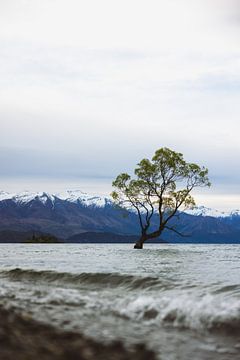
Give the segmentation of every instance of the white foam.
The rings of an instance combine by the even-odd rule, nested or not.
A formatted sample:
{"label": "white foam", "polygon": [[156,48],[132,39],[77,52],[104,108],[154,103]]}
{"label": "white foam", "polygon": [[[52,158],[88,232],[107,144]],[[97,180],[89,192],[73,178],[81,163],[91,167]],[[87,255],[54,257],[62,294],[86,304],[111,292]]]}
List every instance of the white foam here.
{"label": "white foam", "polygon": [[[149,321],[152,323],[159,324],[167,322],[176,327],[183,327],[198,330],[215,328],[228,325],[240,324],[240,299],[226,299],[215,296],[209,294],[201,297],[194,296],[191,294],[187,294],[175,296],[171,296],[164,294],[157,298],[150,296],[140,296],[124,304],[118,305],[118,310],[121,315],[137,321]],[[152,313],[155,314],[152,318],[147,315]]]}

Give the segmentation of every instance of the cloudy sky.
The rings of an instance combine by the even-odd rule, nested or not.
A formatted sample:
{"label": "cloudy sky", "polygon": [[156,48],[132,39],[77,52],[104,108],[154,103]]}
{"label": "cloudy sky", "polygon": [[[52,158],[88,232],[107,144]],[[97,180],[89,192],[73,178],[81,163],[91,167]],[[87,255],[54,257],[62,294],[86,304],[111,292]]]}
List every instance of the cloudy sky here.
{"label": "cloudy sky", "polygon": [[130,171],[142,157],[151,157],[157,148],[166,146],[183,153],[186,159],[209,167],[212,184],[212,189],[196,192],[198,203],[224,210],[240,207],[240,51],[240,6],[238,0],[80,0],[0,0],[0,189],[18,191],[23,189],[57,191],[61,188],[79,187],[86,191],[107,192],[111,191],[111,181],[119,172]]}

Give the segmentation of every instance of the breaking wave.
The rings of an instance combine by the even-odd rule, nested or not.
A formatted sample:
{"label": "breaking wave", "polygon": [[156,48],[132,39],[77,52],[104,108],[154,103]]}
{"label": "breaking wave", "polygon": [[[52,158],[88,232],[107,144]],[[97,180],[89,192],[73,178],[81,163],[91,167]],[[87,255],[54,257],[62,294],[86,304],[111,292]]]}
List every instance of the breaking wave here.
{"label": "breaking wave", "polygon": [[210,294],[200,297],[193,296],[193,294],[185,294],[177,296],[169,296],[169,294],[164,294],[158,298],[147,296],[141,296],[125,303],[123,307],[118,307],[118,314],[129,319],[147,322],[148,324],[152,323],[156,325],[163,324],[173,325],[174,327],[198,330],[216,330],[225,332],[240,330],[240,299],[229,299],[219,298]]}
{"label": "breaking wave", "polygon": [[127,275],[115,273],[82,273],[78,274],[70,273],[61,273],[53,271],[37,271],[29,269],[24,269],[17,268],[7,271],[1,271],[0,276],[6,277],[14,281],[32,281],[37,282],[52,283],[57,285],[62,283],[64,284],[68,284],[71,286],[80,286],[85,285],[92,286],[121,287],[125,287],[129,289],[148,289],[155,288],[167,289],[177,286],[169,281],[157,278],[151,277],[139,277],[132,275]]}
{"label": "breaking wave", "polygon": [[[15,281],[45,285],[49,287],[45,298],[40,296],[41,300],[35,303],[69,306],[78,306],[80,310],[84,312],[84,308],[103,315],[117,317],[127,321],[132,321],[147,325],[160,326],[164,325],[200,331],[219,331],[235,333],[240,330],[240,308],[239,285],[224,286],[217,289],[206,289],[199,294],[195,287],[189,288],[180,287],[173,281],[152,277],[140,277],[115,273],[84,273],[78,274],[49,271],[38,271],[16,268],[11,270],[0,271],[0,277]],[[119,292],[112,291],[104,292],[108,288]],[[97,290],[102,290],[101,297]]]}

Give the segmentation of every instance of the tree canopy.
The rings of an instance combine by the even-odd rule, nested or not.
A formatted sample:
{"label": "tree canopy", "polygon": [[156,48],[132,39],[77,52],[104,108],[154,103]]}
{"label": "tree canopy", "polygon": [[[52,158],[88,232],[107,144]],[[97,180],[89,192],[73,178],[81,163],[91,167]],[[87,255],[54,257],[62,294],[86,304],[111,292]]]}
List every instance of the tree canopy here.
{"label": "tree canopy", "polygon": [[[189,163],[184,160],[183,155],[168,148],[160,148],[155,153],[151,160],[147,159],[141,160],[134,171],[135,176],[132,178],[128,173],[122,173],[116,177],[112,184],[115,190],[111,194],[114,201],[121,207],[134,209],[138,215],[141,234],[139,241],[135,244],[135,248],[142,248],[145,241],[149,239],[159,237],[165,229],[170,230],[182,235],[176,228],[170,225],[172,218],[177,215],[179,210],[185,210],[195,206],[195,201],[191,193],[195,187],[203,187],[211,185],[208,177],[208,169],[193,163]],[[159,220],[158,225],[154,231],[150,231],[151,220],[156,213]]]}

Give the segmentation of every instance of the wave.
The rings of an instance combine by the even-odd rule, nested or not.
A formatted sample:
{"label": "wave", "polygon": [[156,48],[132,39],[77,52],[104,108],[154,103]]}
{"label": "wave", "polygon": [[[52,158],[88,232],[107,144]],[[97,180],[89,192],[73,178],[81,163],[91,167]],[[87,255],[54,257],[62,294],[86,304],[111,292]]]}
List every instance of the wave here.
{"label": "wave", "polygon": [[193,294],[186,294],[171,296],[166,294],[158,298],[150,296],[140,296],[132,301],[128,301],[116,310],[119,316],[132,320],[145,322],[149,325],[152,324],[156,325],[167,324],[175,327],[196,330],[220,331],[229,332],[235,332],[240,329],[240,299],[234,298],[231,299],[221,298],[208,294],[204,296],[200,297],[193,296]]}
{"label": "wave", "polygon": [[[200,331],[219,331],[237,333],[240,328],[240,308],[239,285],[232,285],[220,287],[218,292],[216,289],[199,291],[196,286],[191,289],[184,289],[169,281],[152,277],[140,277],[115,273],[84,273],[78,274],[28,270],[16,268],[11,270],[1,271],[0,276],[12,281],[18,281],[46,285],[50,285],[43,295],[40,288],[37,295],[33,293],[35,304],[49,305],[78,306],[79,312],[92,311],[96,314],[118,317],[124,320],[136,322],[149,326],[160,326],[169,325],[175,327]],[[91,290],[106,290],[107,288],[114,289],[120,288],[117,297],[115,291],[103,292],[99,297],[99,291],[92,292]],[[90,292],[82,292],[78,289],[90,290]]]}
{"label": "wave", "polygon": [[152,289],[150,288],[159,289],[168,289],[176,286],[170,282],[170,281],[152,277],[143,277],[139,276],[129,275],[114,273],[82,273],[78,274],[62,272],[62,273],[51,271],[43,270],[45,271],[37,271],[30,269],[24,269],[16,268],[11,270],[5,271],[0,271],[0,276],[9,278],[10,280],[17,281],[30,281],[39,282],[50,283],[58,285],[63,284],[68,284],[71,286],[77,286],[86,285],[91,286],[120,287],[118,286],[125,287],[131,289]]}

